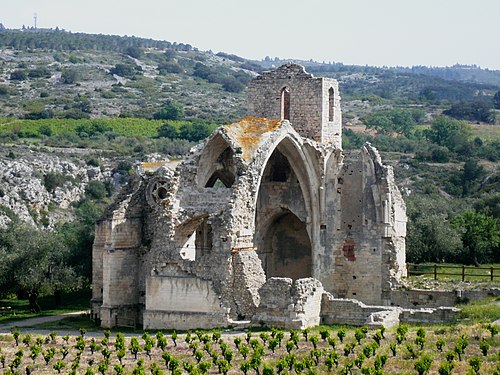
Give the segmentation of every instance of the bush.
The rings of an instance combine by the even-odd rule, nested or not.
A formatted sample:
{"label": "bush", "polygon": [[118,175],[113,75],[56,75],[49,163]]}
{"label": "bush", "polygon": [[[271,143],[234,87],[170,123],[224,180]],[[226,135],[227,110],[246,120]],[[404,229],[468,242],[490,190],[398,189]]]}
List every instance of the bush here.
{"label": "bush", "polygon": [[62,83],[67,84],[72,84],[77,82],[79,78],[79,72],[75,69],[64,69],[61,75],[61,79]]}
{"label": "bush", "polygon": [[0,96],[7,96],[11,94],[11,90],[10,90],[9,86],[5,85],[0,85]]}
{"label": "bush", "polygon": [[86,194],[92,198],[93,199],[97,200],[101,200],[107,196],[108,194],[106,187],[106,185],[102,182],[97,180],[93,180],[88,183],[86,190]]}
{"label": "bush", "polygon": [[124,77],[131,78],[135,76],[138,72],[138,67],[134,64],[135,65],[130,64],[118,63],[110,71],[111,74],[115,74]]}
{"label": "bush", "polygon": [[43,184],[47,190],[47,191],[52,192],[54,192],[57,187],[59,187],[63,186],[68,179],[64,174],[60,173],[52,172],[48,172],[43,178]]}
{"label": "bush", "polygon": [[449,109],[444,111],[443,114],[444,114],[459,120],[478,121],[489,123],[495,123],[495,116],[491,108],[491,104],[482,101],[468,102],[461,101],[454,104]]}
{"label": "bush", "polygon": [[231,76],[232,77],[226,77],[222,79],[222,85],[225,91],[231,92],[238,93],[244,90],[245,86],[238,80],[235,78]]}
{"label": "bush", "polygon": [[160,74],[171,73],[175,74],[179,74],[184,72],[183,68],[177,63],[172,61],[168,61],[158,66],[158,71],[159,69]]}
{"label": "bush", "polygon": [[15,70],[17,71],[13,71],[10,75],[10,80],[23,81],[27,79],[27,74],[25,71],[21,70]]}
{"label": "bush", "polygon": [[178,127],[170,123],[166,123],[164,124],[158,128],[158,137],[165,138],[174,139],[179,138],[179,132]]}
{"label": "bush", "polygon": [[47,136],[51,136],[52,134],[52,130],[50,126],[46,124],[42,125],[41,125],[38,130],[39,134]]}
{"label": "bush", "polygon": [[100,120],[93,120],[90,122],[86,122],[77,126],[76,128],[76,132],[80,134],[81,133],[85,133],[90,136],[93,136],[97,134],[101,134],[112,130],[112,127],[108,122]]}
{"label": "bush", "polygon": [[51,73],[47,68],[43,67],[40,67],[29,71],[28,76],[31,78],[49,78],[51,77]]}
{"label": "bush", "polygon": [[173,100],[168,100],[164,108],[154,114],[152,118],[159,120],[180,120],[184,115],[184,110],[183,106],[179,103]]}
{"label": "bush", "polygon": [[142,48],[134,46],[130,46],[132,47],[128,47],[125,51],[125,54],[129,55],[130,57],[138,59],[143,55],[143,51]]}

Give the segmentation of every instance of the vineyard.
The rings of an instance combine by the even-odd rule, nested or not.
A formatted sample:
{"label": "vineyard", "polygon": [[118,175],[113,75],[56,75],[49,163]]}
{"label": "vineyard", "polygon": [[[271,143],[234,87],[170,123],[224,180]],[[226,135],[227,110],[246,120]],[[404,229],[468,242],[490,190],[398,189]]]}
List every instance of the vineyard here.
{"label": "vineyard", "polygon": [[121,333],[113,334],[109,331],[104,331],[104,336],[91,338],[82,327],[79,336],[58,336],[55,332],[45,336],[23,333],[16,329],[9,334],[0,335],[0,361],[3,374],[50,374],[54,373],[75,374],[253,374],[261,375],[282,374],[428,374],[500,374],[500,338],[498,326],[490,324],[423,327],[402,325],[389,329],[382,326],[378,329],[322,326],[314,329],[284,331],[277,329],[266,331],[239,333],[215,331],[195,331],[184,334],[156,332],[126,337]]}
{"label": "vineyard", "polygon": [[[133,118],[111,118],[109,119],[53,119],[31,120],[19,120],[9,121],[6,119],[0,120],[0,134],[9,133],[20,133],[25,137],[38,137],[43,134],[48,135],[78,134],[87,133],[88,137],[97,133],[112,132],[121,135],[133,137],[135,136],[154,137],[158,135],[157,129],[166,121],[158,120],[152,120]],[[169,123],[179,127],[188,121],[174,121],[170,120]]]}

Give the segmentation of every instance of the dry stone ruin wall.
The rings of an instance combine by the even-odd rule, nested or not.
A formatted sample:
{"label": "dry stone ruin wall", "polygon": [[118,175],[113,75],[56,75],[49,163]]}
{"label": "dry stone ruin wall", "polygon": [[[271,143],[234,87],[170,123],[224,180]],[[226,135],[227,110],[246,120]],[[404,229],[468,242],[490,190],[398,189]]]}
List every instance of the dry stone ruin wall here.
{"label": "dry stone ruin wall", "polygon": [[[390,291],[404,273],[405,207],[394,183],[391,169],[383,165],[376,150],[367,144],[359,153],[344,154],[341,149],[341,113],[337,82],[331,79],[315,78],[298,65],[289,64],[252,80],[249,89],[250,112],[255,116],[218,129],[206,141],[192,149],[186,159],[173,170],[165,166],[152,173],[140,170],[97,225],[94,247],[93,315],[105,326],[139,324],[147,328],[165,328],[188,329],[226,326],[242,320],[299,328],[320,323],[323,291],[342,298],[355,298],[369,304],[390,304]],[[277,300],[272,292],[284,289]]]}

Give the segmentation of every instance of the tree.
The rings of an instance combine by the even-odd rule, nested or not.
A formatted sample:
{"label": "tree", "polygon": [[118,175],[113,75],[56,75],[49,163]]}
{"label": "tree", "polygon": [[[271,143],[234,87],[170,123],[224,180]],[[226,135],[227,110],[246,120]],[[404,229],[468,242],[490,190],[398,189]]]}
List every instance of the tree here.
{"label": "tree", "polygon": [[500,226],[497,220],[489,215],[469,210],[452,219],[452,223],[460,232],[465,252],[462,261],[468,263],[474,263],[474,264],[490,262],[494,261],[495,254],[500,242]]}
{"label": "tree", "polygon": [[470,158],[465,162],[463,172],[461,177],[462,185],[462,195],[465,196],[469,194],[473,189],[474,183],[481,177],[485,174],[483,167],[478,164],[477,160]]}
{"label": "tree", "polygon": [[444,114],[459,120],[478,121],[490,123],[495,123],[495,117],[491,109],[491,105],[489,102],[481,101],[477,101],[469,102],[461,101],[454,104],[448,109],[442,112]]}
{"label": "tree", "polygon": [[410,137],[417,122],[421,122],[423,118],[422,111],[420,110],[396,109],[393,110],[380,112],[369,115],[364,120],[365,125],[369,128],[375,128],[378,132],[386,134],[395,133],[405,135],[406,137]]}
{"label": "tree", "polygon": [[131,64],[117,63],[110,71],[111,74],[115,74],[124,77],[131,78],[135,76],[138,72],[137,66],[135,64]]}
{"label": "tree", "polygon": [[61,79],[62,83],[67,84],[73,84],[77,82],[79,78],[79,72],[75,69],[64,69],[61,75]]}
{"label": "tree", "polygon": [[208,124],[203,122],[194,122],[192,123],[186,123],[182,125],[179,130],[179,138],[188,140],[193,142],[197,142],[209,136],[213,131],[217,125],[212,124]]}
{"label": "tree", "polygon": [[493,105],[495,109],[500,109],[500,90],[498,91],[497,91],[493,98]]}
{"label": "tree", "polygon": [[457,151],[466,144],[467,144],[472,133],[470,125],[462,121],[454,120],[444,116],[438,116],[433,122],[430,129],[426,129],[424,132],[425,137],[432,142],[438,145],[446,147],[452,151]]}
{"label": "tree", "polygon": [[108,194],[108,190],[107,192],[106,186],[103,182],[96,180],[90,180],[86,188],[86,194],[92,198],[96,200],[101,200],[107,196]]}
{"label": "tree", "polygon": [[222,79],[222,85],[225,91],[231,92],[238,93],[244,90],[245,86],[239,80],[232,76],[229,76]]}
{"label": "tree", "polygon": [[125,50],[125,54],[133,58],[138,59],[142,56],[143,52],[142,48],[134,46],[130,46]]}
{"label": "tree", "polygon": [[165,123],[158,128],[158,137],[168,138],[173,139],[179,138],[179,132],[177,126],[174,125],[170,123]]}
{"label": "tree", "polygon": [[462,245],[460,232],[453,226],[449,216],[448,210],[449,202],[440,196],[436,197],[423,197],[413,196],[408,199],[407,205],[408,209],[407,244],[407,257],[408,261],[417,263],[422,262],[441,262],[445,261],[450,262],[457,261],[462,250]]}
{"label": "tree", "polygon": [[37,302],[38,296],[52,294],[57,291],[67,291],[79,288],[82,280],[66,262],[69,255],[69,250],[64,241],[57,233],[41,230],[14,219],[7,228],[0,231],[0,255],[3,260],[3,266],[0,270],[0,279],[1,291],[14,293],[25,292],[28,296],[30,309],[35,312],[39,312],[40,308]]}
{"label": "tree", "polygon": [[15,70],[17,71],[13,71],[10,75],[10,80],[23,81],[27,79],[27,74],[25,71],[21,70]]}
{"label": "tree", "polygon": [[179,103],[173,100],[169,100],[161,110],[157,112],[153,115],[154,119],[167,120],[181,120],[184,116],[184,110],[183,106]]}

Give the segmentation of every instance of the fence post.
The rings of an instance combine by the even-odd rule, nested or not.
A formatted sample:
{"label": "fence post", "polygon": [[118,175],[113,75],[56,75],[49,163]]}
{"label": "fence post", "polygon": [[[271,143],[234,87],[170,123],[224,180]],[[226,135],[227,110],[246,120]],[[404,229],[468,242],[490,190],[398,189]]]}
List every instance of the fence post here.
{"label": "fence post", "polygon": [[492,265],[490,272],[490,280],[493,281],[494,281],[494,268]]}
{"label": "fence post", "polygon": [[466,280],[465,279],[465,265],[462,265],[462,281]]}
{"label": "fence post", "polygon": [[434,280],[437,280],[437,264],[434,264]]}

